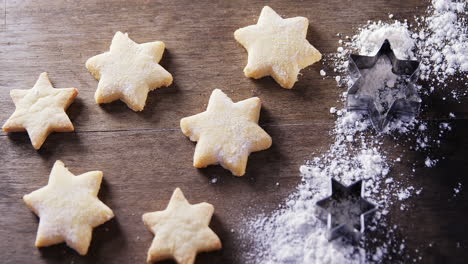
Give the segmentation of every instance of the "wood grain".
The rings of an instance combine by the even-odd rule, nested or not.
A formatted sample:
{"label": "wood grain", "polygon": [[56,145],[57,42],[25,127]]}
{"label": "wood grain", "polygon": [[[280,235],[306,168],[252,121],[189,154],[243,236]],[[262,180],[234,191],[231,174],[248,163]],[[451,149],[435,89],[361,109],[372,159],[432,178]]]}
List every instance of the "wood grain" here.
{"label": "wood grain", "polygon": [[[318,72],[324,67],[331,74],[330,65],[319,63],[303,70],[299,81],[293,90],[282,89],[269,78],[253,80],[244,77],[242,72],[247,56],[245,51],[233,38],[234,29],[255,23],[261,9],[266,3],[262,1],[108,1],[23,1],[1,0],[0,6],[0,119],[3,123],[14,109],[8,90],[31,88],[42,71],[47,71],[55,87],[76,87],[80,94],[68,111],[77,131],[73,133],[51,134],[40,151],[33,150],[26,133],[0,134],[0,161],[3,166],[0,176],[0,253],[3,263],[143,263],[152,237],[142,224],[141,213],[163,209],[175,187],[181,187],[191,203],[207,201],[216,206],[212,226],[224,243],[223,251],[201,254],[196,263],[241,263],[242,242],[236,233],[242,226],[244,220],[261,212],[272,212],[295,188],[300,180],[298,169],[305,161],[327,150],[332,140],[329,133],[335,119],[328,111],[331,106],[342,106],[338,96],[345,90],[337,87],[333,78],[322,79]],[[428,153],[406,150],[410,144],[398,144],[394,138],[384,138],[389,157],[403,155],[403,162],[392,169],[391,176],[397,180],[425,187],[422,195],[411,200],[411,211],[400,211],[397,200],[391,210],[389,222],[400,226],[399,231],[408,244],[405,256],[389,256],[405,262],[424,254],[424,263],[461,262],[468,257],[467,244],[468,231],[464,226],[467,213],[468,197],[462,193],[453,199],[453,189],[456,183],[468,184],[462,172],[467,170],[468,141],[467,98],[461,98],[460,103],[441,99],[447,92],[442,90],[423,100],[430,106],[425,108],[421,118],[429,120],[447,119],[449,111],[455,113],[454,129],[444,141],[437,155],[447,157],[434,169],[423,168],[423,161]],[[62,244],[38,250],[33,246],[38,219],[22,203],[21,196],[45,185],[51,167],[56,159],[60,159],[76,174],[98,169],[104,171],[104,181],[99,196],[116,213],[116,218],[96,229],[88,256],[82,258]],[[238,179],[219,167],[197,170],[191,166],[194,146],[179,130],[179,118],[204,111],[211,91],[218,87],[236,101],[259,95],[263,103],[260,123],[273,138],[273,148],[251,155],[246,176]],[[136,114],[120,102],[99,106],[94,103],[93,95],[98,82],[85,70],[84,63],[88,58],[107,50],[113,35],[118,30],[129,33],[130,37],[139,43],[158,40],[165,41],[167,49],[161,63],[174,77],[174,85],[150,93],[145,111]],[[270,1],[269,5],[285,17],[304,16],[310,19],[308,40],[325,55],[336,51],[339,39],[335,34],[353,35],[356,28],[370,20],[387,20],[390,12],[397,19],[411,18],[424,13],[428,1],[342,0]],[[417,168],[414,177],[406,178],[414,164]],[[452,85],[465,90],[465,85],[456,82]],[[431,129],[432,133],[438,132],[436,124]],[[215,185],[210,182],[213,178],[219,179]],[[380,235],[371,233],[372,238]]]}

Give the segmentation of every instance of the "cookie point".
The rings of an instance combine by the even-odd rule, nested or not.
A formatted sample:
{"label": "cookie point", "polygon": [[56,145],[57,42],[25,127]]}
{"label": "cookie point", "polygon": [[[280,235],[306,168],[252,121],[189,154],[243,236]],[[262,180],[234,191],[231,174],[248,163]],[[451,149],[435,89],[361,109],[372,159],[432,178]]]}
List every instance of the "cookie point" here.
{"label": "cookie point", "polygon": [[88,252],[88,247],[84,248],[78,248],[74,249],[79,253],[79,255],[83,256],[87,254]]}
{"label": "cookie point", "polygon": [[60,160],[56,160],[54,164],[54,166],[58,165],[62,165],[61,166],[65,167],[64,162]]}
{"label": "cookie point", "polygon": [[149,217],[149,213],[144,213],[141,218],[144,223],[146,224],[147,218]]}
{"label": "cookie point", "polygon": [[113,218],[115,217],[115,215],[113,211],[111,211],[113,210],[109,208],[110,210],[109,211],[109,215],[108,213],[106,221],[108,221]]}
{"label": "cookie point", "polygon": [[181,189],[177,187],[174,191],[172,196],[171,199],[172,201],[172,199],[179,200],[185,200],[185,196],[181,190]]}
{"label": "cookie point", "polygon": [[243,28],[238,28],[240,29],[235,30],[234,34],[233,34],[236,41],[240,43],[241,33]]}
{"label": "cookie point", "polygon": [[35,247],[39,248],[43,246],[44,246],[41,239],[38,237],[36,237],[35,243]]}
{"label": "cookie point", "polygon": [[199,169],[207,167],[207,164],[205,164],[204,160],[198,156],[194,156],[193,163],[193,165],[194,167]]}
{"label": "cookie point", "polygon": [[268,137],[267,142],[268,140],[267,145],[266,149],[267,147],[267,149],[271,147],[272,145],[272,140],[271,135],[270,137],[267,133]]}
{"label": "cookie point", "polygon": [[41,148],[42,144],[43,143],[39,143],[34,141],[35,142],[31,142],[33,147],[35,150],[39,150]]}
{"label": "cookie point", "polygon": [[27,205],[29,202],[29,196],[30,198],[29,194],[25,194],[25,196],[24,194],[22,198],[23,200]]}
{"label": "cookie point", "polygon": [[149,264],[153,263],[153,258],[150,252],[148,252],[148,254],[146,262]]}
{"label": "cookie point", "polygon": [[128,33],[124,33],[120,31],[117,31],[114,36],[113,38],[113,42],[115,39],[117,42],[117,38],[122,38],[122,37],[126,38],[130,38],[128,37]]}
{"label": "cookie point", "polygon": [[171,74],[168,72],[169,73],[167,78],[165,82],[162,86],[167,87],[169,87],[173,82],[173,78],[172,74]]}
{"label": "cookie point", "polygon": [[186,130],[187,122],[188,122],[186,117],[185,117],[181,119],[179,123],[182,131],[184,135],[186,135],[187,129]]}
{"label": "cookie point", "polygon": [[85,63],[85,67],[90,71],[92,70],[91,65],[92,67],[91,62],[92,58],[95,58],[93,57],[89,58],[88,58]]}
{"label": "cookie point", "polygon": [[164,42],[162,41],[156,41],[156,43],[159,47],[163,49],[163,50],[166,49],[166,46]]}
{"label": "cookie point", "polygon": [[94,171],[95,175],[95,177],[97,177],[101,182],[103,177],[103,172],[101,171]]}
{"label": "cookie point", "polygon": [[128,107],[132,109],[132,110],[136,112],[140,112],[144,110],[144,104],[143,106],[139,106],[131,105],[133,106],[128,105]]}
{"label": "cookie point", "polygon": [[317,54],[318,52],[317,57],[317,61],[320,61],[322,59],[322,55],[317,49]]}
{"label": "cookie point", "polygon": [[248,66],[246,66],[243,71],[245,76],[248,77],[258,79],[258,77],[256,75],[256,71],[255,69]]}
{"label": "cookie point", "polygon": [[231,172],[234,176],[239,177],[244,176],[246,171],[246,168],[241,168],[237,169],[230,169]]}
{"label": "cookie point", "polygon": [[306,24],[307,28],[309,24],[309,19],[307,17],[299,16],[298,17],[294,17],[297,19],[305,24]]}
{"label": "cookie point", "polygon": [[204,206],[212,213],[214,212],[214,206],[211,204],[206,202],[202,202],[204,203],[200,203]]}
{"label": "cookie point", "polygon": [[283,88],[287,89],[291,89],[295,86],[294,85],[297,81],[297,80],[293,82],[278,82],[279,85]]}
{"label": "cookie point", "polygon": [[96,93],[95,94],[95,102],[98,104],[104,103],[100,96]]}
{"label": "cookie point", "polygon": [[222,249],[222,243],[219,239],[218,242],[215,246],[215,249]]}

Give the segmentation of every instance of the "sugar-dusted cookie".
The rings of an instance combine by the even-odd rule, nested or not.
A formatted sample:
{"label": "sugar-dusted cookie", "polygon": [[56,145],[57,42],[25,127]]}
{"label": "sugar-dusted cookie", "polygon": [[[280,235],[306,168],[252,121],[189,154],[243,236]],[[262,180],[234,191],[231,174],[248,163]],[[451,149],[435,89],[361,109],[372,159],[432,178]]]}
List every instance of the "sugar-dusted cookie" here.
{"label": "sugar-dusted cookie", "polygon": [[183,133],[193,141],[198,141],[195,151],[193,165],[197,168],[203,168],[212,164],[219,164],[231,171],[233,175],[240,176],[244,176],[248,158],[251,152],[261,151],[270,147],[272,143],[272,139],[258,124],[261,106],[261,100],[257,97],[251,98],[235,103],[225,94],[220,89],[215,89],[211,94],[206,111],[192,116],[181,119],[180,124]]}
{"label": "sugar-dusted cookie", "polygon": [[202,252],[206,252],[221,249],[222,246],[219,238],[208,226],[214,211],[214,207],[210,204],[205,202],[192,205],[188,202],[179,188],[176,188],[171,198],[167,207],[164,211],[158,211],[143,214],[142,218],[144,223],[151,231],[155,236],[148,251],[147,262],[150,263],[171,258],[180,264],[190,264],[194,263],[197,253]]}
{"label": "sugar-dusted cookie", "polygon": [[31,193],[24,196],[23,199],[27,205],[34,213],[40,217],[39,225],[35,245],[38,247],[48,246],[64,242],[80,254],[84,256],[87,252],[91,241],[93,228],[111,219],[114,215],[111,209],[101,202],[97,197],[103,175],[102,171],[93,171],[82,174],[78,176],[73,175],[64,165],[62,161],[56,161],[49,176],[49,181],[47,185]]}
{"label": "sugar-dusted cookie", "polygon": [[166,45],[160,41],[137,44],[129,38],[127,33],[117,32],[114,36],[109,51],[95,56],[87,60],[86,67],[99,82],[98,87],[95,93],[95,100],[98,104],[111,102],[119,99],[126,103],[133,111],[142,111],[145,105],[148,93],[153,90],[162,86],[168,86],[172,83],[173,79],[171,74],[158,64],[162,57]]}
{"label": "sugar-dusted cookie", "polygon": [[244,70],[245,76],[257,79],[267,76],[271,76],[284,88],[292,88],[297,79],[300,70],[320,60],[321,56],[320,52],[309,43],[306,38],[307,30],[309,23],[308,19],[304,17],[297,17],[285,19],[281,18],[272,8],[265,6],[262,10],[259,18],[257,24],[241,28],[235,31],[234,36],[239,43],[244,46],[248,53],[248,62]]}
{"label": "sugar-dusted cookie", "polygon": [[51,132],[69,132],[74,131],[74,127],[65,111],[74,100],[78,93],[77,89],[73,88],[68,88],[54,89],[49,80],[47,73],[43,72],[39,77],[33,88],[28,90],[16,89],[10,91],[10,95],[16,107],[15,111],[2,127],[3,131],[8,132],[18,132],[27,131],[34,149],[39,149]]}

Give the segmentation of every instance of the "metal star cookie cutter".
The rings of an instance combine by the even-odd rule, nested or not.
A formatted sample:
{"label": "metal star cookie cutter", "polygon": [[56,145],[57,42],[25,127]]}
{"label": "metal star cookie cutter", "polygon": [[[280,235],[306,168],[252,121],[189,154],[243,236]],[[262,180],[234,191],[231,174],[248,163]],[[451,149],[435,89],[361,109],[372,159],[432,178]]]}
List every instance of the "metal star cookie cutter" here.
{"label": "metal star cookie cutter", "polygon": [[365,221],[369,220],[373,213],[377,210],[377,206],[361,196],[364,192],[364,188],[362,179],[348,186],[344,185],[332,178],[331,181],[331,195],[323,199],[316,202],[317,208],[316,212],[319,219],[327,223],[328,239],[330,241],[340,236],[350,237],[352,241],[358,241],[365,229]]}
{"label": "metal star cookie cutter", "polygon": [[[367,112],[376,131],[380,132],[394,119],[399,119],[403,121],[409,121],[418,114],[421,103],[421,99],[419,96],[415,87],[415,83],[418,79],[419,75],[419,61],[411,60],[398,60],[391,47],[390,42],[386,39],[381,47],[375,56],[364,56],[351,54],[348,66],[350,78],[353,83],[348,90],[347,101],[347,110],[352,111]],[[373,86],[371,82],[377,79],[370,75],[363,75],[363,72],[370,74],[372,70],[376,70],[376,63],[381,59],[387,58],[391,64],[391,72],[398,77],[397,88],[387,86],[388,83],[381,83],[385,88],[390,88],[386,92],[396,94],[391,98],[384,98],[388,101],[392,101],[385,107],[379,107],[378,103],[382,101],[379,87]],[[374,90],[372,94],[360,91],[370,88]]]}

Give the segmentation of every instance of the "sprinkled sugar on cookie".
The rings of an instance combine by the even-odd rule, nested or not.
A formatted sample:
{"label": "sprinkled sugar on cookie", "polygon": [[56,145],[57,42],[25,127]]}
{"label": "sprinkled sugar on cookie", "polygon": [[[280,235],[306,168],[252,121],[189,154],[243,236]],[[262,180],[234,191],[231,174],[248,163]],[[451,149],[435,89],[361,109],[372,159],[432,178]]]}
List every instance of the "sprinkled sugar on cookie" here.
{"label": "sprinkled sugar on cookie", "polygon": [[272,76],[277,83],[284,88],[289,89],[293,87],[296,81],[300,70],[320,60],[321,58],[321,53],[307,41],[306,36],[309,23],[308,19],[304,17],[297,17],[285,19],[281,18],[272,8],[265,6],[262,10],[260,16],[256,25],[252,25],[236,30],[234,34],[235,39],[248,51],[248,61],[244,71],[245,76],[257,79],[267,76]]}
{"label": "sprinkled sugar on cookie", "polygon": [[234,176],[244,176],[248,158],[251,152],[261,151],[270,147],[272,143],[272,139],[258,124],[261,105],[260,99],[256,97],[251,98],[235,103],[225,94],[220,89],[215,89],[212,93],[209,100],[208,106],[206,111],[192,116],[181,119],[180,123],[182,132],[192,140],[198,142],[195,150],[193,165],[197,168],[203,168],[212,164],[219,164],[231,171]]}
{"label": "sprinkled sugar on cookie", "polygon": [[95,99],[97,104],[108,103],[119,99],[126,103],[128,107],[135,111],[142,111],[146,103],[148,92],[160,87],[172,84],[173,79],[171,74],[158,64],[162,57],[166,45],[160,41],[138,44],[131,40],[126,33],[118,32],[114,36],[109,51],[95,56],[87,60],[86,67],[99,82],[98,87],[95,93]]}

